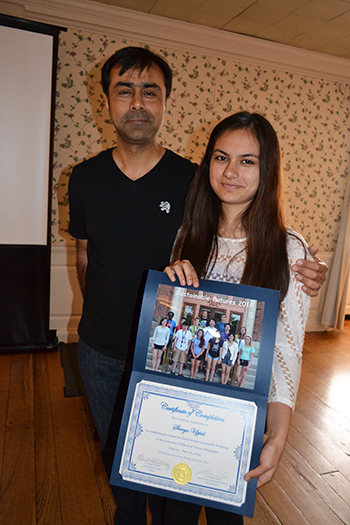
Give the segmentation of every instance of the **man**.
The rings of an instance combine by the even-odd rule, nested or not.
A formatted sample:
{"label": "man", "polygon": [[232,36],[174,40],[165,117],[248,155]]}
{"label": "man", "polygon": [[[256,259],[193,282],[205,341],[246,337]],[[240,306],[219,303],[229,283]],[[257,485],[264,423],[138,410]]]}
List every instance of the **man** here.
{"label": "man", "polygon": [[170,335],[171,339],[174,333],[174,329],[176,328],[176,323],[174,319],[173,320],[174,315],[174,312],[170,311],[168,313],[168,317],[167,326],[170,330]]}
{"label": "man", "polygon": [[208,311],[206,310],[202,310],[201,315],[200,322],[200,326],[205,328],[206,327],[208,326],[209,320],[208,315]]}
{"label": "man", "polygon": [[176,323],[174,319],[174,312],[170,311],[168,313],[168,317],[167,326],[170,330],[170,334],[169,341],[167,347],[169,349],[171,349],[173,340],[174,333],[176,329]]}
{"label": "man", "polygon": [[[132,354],[127,357],[130,335],[135,336],[137,327],[132,322],[144,271],[148,269],[161,270],[168,264],[173,242],[182,217],[186,194],[196,166],[158,144],[157,135],[162,124],[172,82],[172,74],[169,66],[162,58],[143,48],[128,47],[120,50],[107,60],[102,69],[102,85],[107,105],[117,136],[117,147],[107,150],[75,167],[72,173],[69,186],[70,212],[70,234],[76,238],[78,279],[84,298],[83,312],[79,327],[78,359],[86,393],[101,443],[101,449],[113,456],[113,445],[109,446],[107,438],[115,407],[119,409],[120,403],[116,403],[117,393],[126,363],[132,363]],[[144,494],[131,491],[123,492],[111,487],[118,504],[114,524],[126,523],[136,525],[146,525],[146,500]],[[302,261],[298,269],[305,274],[299,278],[309,287],[308,295],[315,295],[324,279],[325,267],[319,264]],[[105,458],[107,470],[111,467]]]}
{"label": "man", "polygon": [[220,317],[220,321],[216,322],[215,327],[220,333],[224,331],[225,329],[225,325],[226,315],[224,314],[223,313]]}
{"label": "man", "polygon": [[194,323],[190,326],[189,330],[192,336],[192,339],[195,339],[196,336],[200,327],[199,325],[200,321],[200,317],[195,317],[192,322]]}
{"label": "man", "polygon": [[183,366],[185,362],[189,349],[192,339],[192,335],[188,329],[189,327],[188,323],[185,319],[181,328],[176,333],[174,339],[174,344],[173,365],[171,373],[173,375],[175,375],[175,370],[179,361],[179,370],[178,375],[182,377]]}
{"label": "man", "polygon": [[[172,76],[170,68],[164,60],[145,49],[126,48],[120,50],[105,63],[102,72],[102,84],[111,118],[116,129],[118,146],[102,153],[74,168],[69,185],[70,209],[70,232],[77,240],[77,268],[79,281],[84,297],[83,315],[79,327],[78,359],[86,393],[101,443],[101,450],[112,455],[114,450],[106,443],[120,381],[124,371],[136,302],[144,271],[148,269],[162,270],[168,263],[172,245],[182,218],[185,198],[195,169],[195,165],[159,145],[156,138],[163,121],[166,103],[171,90]],[[112,487],[118,507],[114,523],[146,524],[146,507],[144,494],[134,501],[134,491],[129,491],[130,501],[119,489]]]}
{"label": "man", "polygon": [[179,325],[176,326],[176,331],[174,332],[176,332],[182,329],[183,326],[186,321],[187,323],[187,319],[186,317],[182,317],[180,321]]}

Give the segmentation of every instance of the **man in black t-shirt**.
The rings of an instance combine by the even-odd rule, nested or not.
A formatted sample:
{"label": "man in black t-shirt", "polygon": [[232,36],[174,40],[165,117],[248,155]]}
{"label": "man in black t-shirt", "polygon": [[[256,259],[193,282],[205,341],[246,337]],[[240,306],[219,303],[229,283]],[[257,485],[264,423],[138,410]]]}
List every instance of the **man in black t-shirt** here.
{"label": "man in black t-shirt", "polygon": [[[127,47],[116,52],[104,65],[102,71],[102,85],[111,119],[116,130],[117,146],[75,167],[72,173],[69,186],[70,212],[70,234],[76,238],[78,279],[84,298],[83,312],[79,328],[78,359],[86,393],[105,456],[105,464],[108,472],[115,447],[107,439],[114,412],[115,403],[125,364],[132,362],[127,357],[129,340],[135,333],[132,322],[143,274],[146,269],[161,270],[167,265],[177,230],[181,223],[185,199],[196,165],[157,144],[157,135],[162,124],[172,82],[171,69],[162,58],[143,48]],[[144,494],[112,487],[117,503],[117,510],[114,523],[129,523],[135,525],[146,525],[146,499]],[[309,286],[313,295],[324,280],[324,266],[305,261],[306,270],[299,266],[300,275],[305,285]],[[158,505],[151,506],[154,524],[161,523]]]}
{"label": "man in black t-shirt", "polygon": [[[84,296],[83,312],[79,327],[78,359],[86,393],[101,443],[106,470],[110,470],[115,442],[107,440],[110,425],[114,422],[113,412],[119,386],[127,360],[129,340],[134,333],[132,321],[144,271],[148,269],[162,270],[168,263],[173,243],[182,218],[185,199],[195,168],[194,164],[159,145],[156,138],[163,121],[166,104],[171,89],[172,74],[169,66],[162,58],[143,48],[128,47],[117,51],[104,65],[102,71],[102,84],[108,109],[117,134],[117,147],[106,151],[75,167],[72,173],[69,186],[70,212],[70,234],[76,238],[78,279]],[[146,524],[146,496],[140,493],[112,487],[117,504],[115,523]],[[154,523],[160,523],[159,505],[151,505]]]}

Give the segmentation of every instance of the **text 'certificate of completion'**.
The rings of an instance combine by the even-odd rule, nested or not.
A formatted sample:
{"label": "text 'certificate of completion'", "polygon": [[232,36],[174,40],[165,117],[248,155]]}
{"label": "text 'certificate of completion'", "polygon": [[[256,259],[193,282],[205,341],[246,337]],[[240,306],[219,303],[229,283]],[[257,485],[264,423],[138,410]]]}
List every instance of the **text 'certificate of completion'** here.
{"label": "text 'certificate of completion'", "polygon": [[247,484],[244,480],[244,476],[249,469],[256,421],[257,408],[254,402],[210,393],[143,380],[136,385],[128,424],[119,472],[123,480],[139,483],[152,487],[185,494],[239,507],[244,503]]}

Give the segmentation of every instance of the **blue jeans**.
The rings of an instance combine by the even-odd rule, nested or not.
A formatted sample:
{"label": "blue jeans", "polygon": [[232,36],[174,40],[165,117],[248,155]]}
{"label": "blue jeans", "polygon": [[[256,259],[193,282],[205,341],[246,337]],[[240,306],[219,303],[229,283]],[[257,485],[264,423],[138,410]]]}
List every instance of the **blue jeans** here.
{"label": "blue jeans", "polygon": [[83,379],[85,391],[101,444],[102,451],[105,447],[120,384],[125,367],[125,361],[111,358],[100,353],[88,346],[79,338],[78,347],[78,362],[81,375]]}
{"label": "blue jeans", "polygon": [[[101,453],[107,475],[110,476],[118,433],[124,398],[126,393],[128,377],[124,373],[126,365],[125,361],[108,357],[93,349],[79,339],[78,346],[78,362],[81,375],[83,379],[85,391],[101,444]],[[117,508],[114,520],[114,525],[147,525],[147,512],[146,508],[147,498],[146,494],[128,489],[111,485],[114,498],[117,504]],[[163,502],[163,498],[155,496],[149,496],[148,501],[153,518],[153,525],[160,525]]]}

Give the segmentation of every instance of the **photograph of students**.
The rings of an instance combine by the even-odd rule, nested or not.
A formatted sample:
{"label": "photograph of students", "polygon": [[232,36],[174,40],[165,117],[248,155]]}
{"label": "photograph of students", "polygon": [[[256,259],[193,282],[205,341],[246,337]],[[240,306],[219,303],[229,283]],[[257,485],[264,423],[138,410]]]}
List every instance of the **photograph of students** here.
{"label": "photograph of students", "polygon": [[201,356],[204,355],[205,349],[204,333],[203,329],[199,328],[197,333],[194,337],[191,344],[191,378],[196,378],[201,360]]}
{"label": "photograph of students", "polygon": [[208,345],[206,353],[206,381],[212,381],[217,365],[221,363],[221,339],[220,334],[218,331],[216,337],[211,338]]}
{"label": "photograph of students", "polygon": [[[191,185],[186,203],[182,226],[179,231],[173,249],[171,263],[165,270],[171,282],[178,281],[199,287],[198,277],[220,281],[239,283],[276,289],[280,290],[280,313],[277,325],[276,343],[267,412],[266,433],[259,466],[244,475],[246,481],[258,477],[258,488],[272,479],[284,449],[298,388],[305,329],[310,300],[304,292],[291,267],[296,260],[303,259],[311,260],[305,241],[295,232],[288,228],[284,220],[281,185],[282,181],[280,149],[276,133],[271,125],[262,115],[244,111],[227,117],[218,123],[211,134],[204,157]],[[175,501],[167,505],[167,513],[187,516],[187,523],[195,523],[199,516],[201,509],[189,503]],[[243,524],[243,517],[229,513],[220,512],[220,523]],[[251,338],[246,337],[241,358],[245,356],[245,351],[249,349],[249,364],[254,354],[251,345]]]}
{"label": "photograph of students", "polygon": [[152,339],[152,350],[153,354],[152,359],[152,370],[156,371],[158,370],[163,352],[166,348],[169,341],[170,335],[170,330],[167,326],[168,319],[164,316],[161,320],[159,325],[155,328]]}
{"label": "photograph of students", "polygon": [[229,379],[231,370],[235,363],[239,352],[238,348],[238,344],[235,342],[233,333],[229,333],[228,339],[224,340],[222,347],[221,360],[222,367],[221,380],[221,384],[227,384]]}
{"label": "photograph of students", "polygon": [[192,336],[188,329],[190,327],[185,319],[183,323],[181,329],[177,331],[174,337],[173,367],[172,368],[171,374],[175,376],[175,371],[179,361],[179,371],[178,375],[182,375],[183,368],[190,346],[192,340]]}

